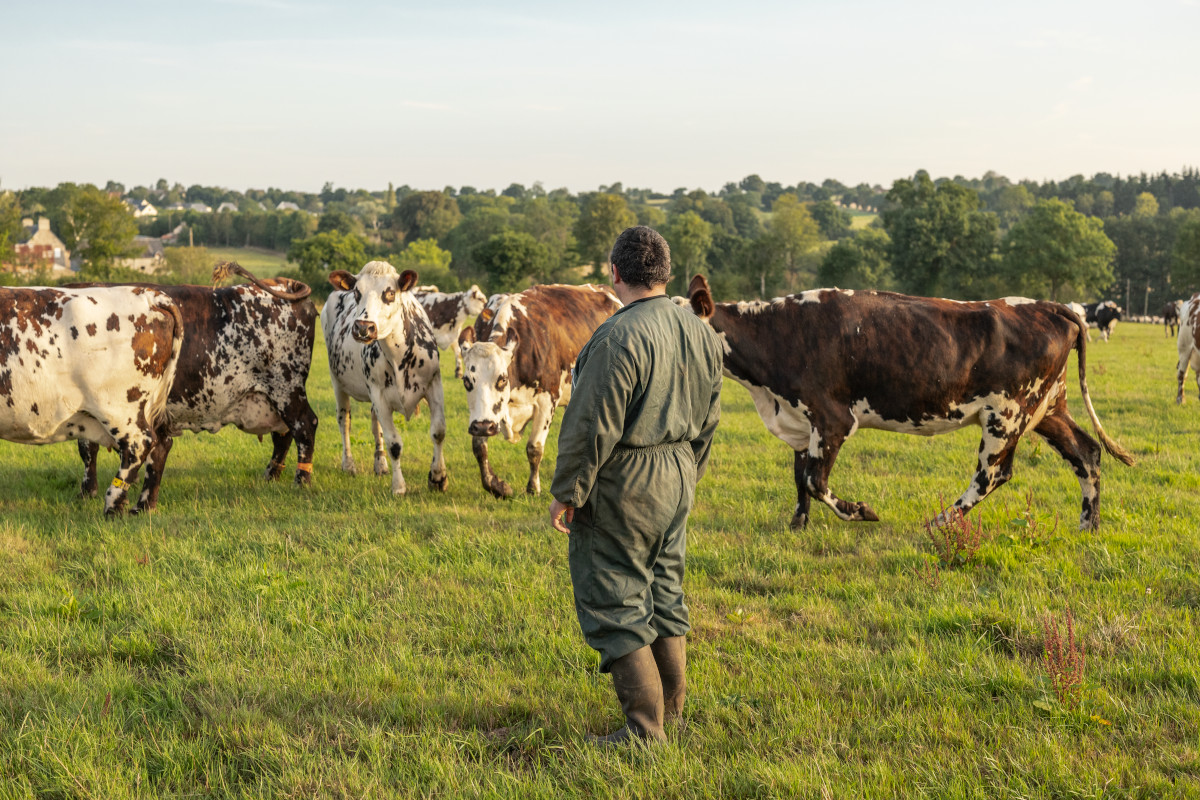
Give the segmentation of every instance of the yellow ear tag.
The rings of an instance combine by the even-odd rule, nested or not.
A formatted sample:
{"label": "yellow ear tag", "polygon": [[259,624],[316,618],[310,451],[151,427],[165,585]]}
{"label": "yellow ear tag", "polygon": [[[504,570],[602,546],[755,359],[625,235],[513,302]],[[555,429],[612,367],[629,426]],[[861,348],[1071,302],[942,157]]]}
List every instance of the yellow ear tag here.
{"label": "yellow ear tag", "polygon": [[491,321],[495,314],[493,310],[489,308],[485,308],[481,313],[480,316],[483,321],[487,322]]}
{"label": "yellow ear tag", "polygon": [[132,485],[122,480],[118,477],[114,477],[111,485],[114,488],[127,491]]}

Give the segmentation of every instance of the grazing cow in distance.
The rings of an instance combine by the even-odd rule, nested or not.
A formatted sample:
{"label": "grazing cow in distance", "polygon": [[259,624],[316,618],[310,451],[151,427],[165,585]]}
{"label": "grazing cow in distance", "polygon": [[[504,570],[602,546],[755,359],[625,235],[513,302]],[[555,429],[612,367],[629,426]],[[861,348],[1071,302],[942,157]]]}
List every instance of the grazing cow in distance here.
{"label": "grazing cow in distance", "polygon": [[168,295],[153,289],[135,286],[128,287],[50,288],[0,288],[0,438],[27,444],[48,444],[72,439],[92,441],[119,450],[121,466],[105,494],[104,511],[109,516],[124,509],[131,483],[156,445],[156,428],[164,416],[185,333],[182,317]]}
{"label": "grazing cow in distance", "polygon": [[1178,353],[1177,376],[1177,390],[1176,403],[1181,406],[1184,402],[1184,384],[1189,366],[1196,374],[1197,385],[1200,389],[1200,292],[1184,302],[1179,313],[1179,323],[1177,345]]}
{"label": "grazing cow in distance", "polygon": [[1107,341],[1115,329],[1116,324],[1122,317],[1122,309],[1112,300],[1085,304],[1086,318],[1087,324],[1092,327],[1096,327],[1100,332],[1102,340]]}
{"label": "grazing cow in distance", "polygon": [[842,520],[878,520],[868,503],[840,500],[828,486],[829,474],[844,442],[860,427],[931,436],[975,424],[983,429],[976,471],[965,492],[937,520],[943,524],[951,511],[966,513],[1010,477],[1020,436],[1031,430],[1042,436],[1072,466],[1083,492],[1081,529],[1098,527],[1100,446],[1074,422],[1067,409],[1066,370],[1071,349],[1078,351],[1080,389],[1089,418],[1105,449],[1126,464],[1133,458],[1105,433],[1093,409],[1085,379],[1086,349],[1083,324],[1062,304],[1017,298],[972,303],[912,297],[887,292],[817,289],[768,301],[714,304],[706,279],[696,275],[689,288],[692,309],[718,333],[724,344],[724,373],[747,387],[768,430],[795,450],[794,475],[798,498],[792,526],[805,527],[812,498],[824,503]]}
{"label": "grazing cow in distance", "polygon": [[1161,313],[1164,325],[1164,335],[1168,336],[1177,334],[1180,318],[1180,311],[1184,303],[1182,300],[1169,301],[1164,305]]}
{"label": "grazing cow in distance", "polygon": [[[214,288],[193,285],[163,286],[157,288],[172,299],[182,315],[187,332],[168,399],[165,419],[159,427],[136,510],[156,509],[163,471],[175,437],[186,431],[215,433],[228,424],[252,435],[272,434],[273,450],[264,477],[273,481],[281,476],[293,439],[297,450],[296,485],[310,485],[317,418],[307,399],[306,388],[316,331],[317,310],[309,298],[311,287],[289,279],[260,280],[235,262],[221,262],[213,271]],[[98,444],[80,441],[78,446],[85,468],[82,494],[95,494]],[[216,289],[215,284],[236,273],[252,283]]]}
{"label": "grazing cow in distance", "polygon": [[509,484],[496,476],[488,460],[488,438],[497,434],[516,444],[525,428],[531,427],[526,452],[530,468],[526,491],[530,494],[540,493],[539,468],[555,408],[568,404],[571,394],[572,368],[578,354],[598,326],[622,306],[609,287],[590,285],[539,285],[499,300],[493,314],[490,304],[479,316],[474,327],[463,328],[459,338],[464,368],[463,380],[467,393],[473,451],[478,461],[483,487],[497,497],[510,497],[514,492]]}
{"label": "grazing cow in distance", "polygon": [[488,299],[476,284],[465,291],[446,293],[440,292],[435,285],[414,287],[413,295],[425,310],[433,329],[439,349],[444,350],[452,348],[455,361],[455,377],[459,379],[462,375],[461,356],[456,345],[457,333],[468,317],[478,316],[484,308]]}
{"label": "grazing cow in distance", "polygon": [[378,476],[388,473],[387,455],[392,458],[392,494],[403,495],[407,489],[401,468],[402,441],[392,416],[399,411],[407,420],[417,411],[420,400],[425,399],[430,409],[433,454],[428,480],[431,489],[445,491],[449,482],[443,452],[446,425],[438,346],[427,316],[411,292],[418,276],[410,269],[398,275],[391,264],[375,260],[365,265],[356,276],[339,269],[328,276],[336,291],[331,294],[321,315],[343,446],[342,469],[351,474],[357,472],[350,447],[351,398],[371,404],[372,431],[375,442],[374,470]]}

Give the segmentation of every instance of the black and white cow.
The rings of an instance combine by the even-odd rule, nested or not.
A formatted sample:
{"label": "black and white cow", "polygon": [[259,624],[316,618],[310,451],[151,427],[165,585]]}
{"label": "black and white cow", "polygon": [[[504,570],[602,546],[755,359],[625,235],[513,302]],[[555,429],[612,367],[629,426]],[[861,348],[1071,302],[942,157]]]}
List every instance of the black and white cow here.
{"label": "black and white cow", "polygon": [[869,504],[838,499],[827,480],[843,443],[860,427],[930,436],[977,424],[983,430],[975,476],[953,507],[964,514],[1010,478],[1017,442],[1030,430],[1040,435],[1069,463],[1080,481],[1083,497],[1080,528],[1098,527],[1100,446],[1074,422],[1067,409],[1066,371],[1071,350],[1077,350],[1079,382],[1085,408],[1104,449],[1127,465],[1133,458],[1105,433],[1093,409],[1085,379],[1086,347],[1083,326],[1073,312],[1059,304],[1014,297],[985,302],[960,302],[871,291],[813,290],[769,301],[714,304],[706,279],[697,275],[688,291],[693,308],[723,339],[725,374],[747,387],[768,430],[795,450],[794,474],[798,498],[792,526],[806,525],[812,498],[822,502],[843,520],[878,520]]}
{"label": "black and white cow", "polygon": [[1113,300],[1085,304],[1086,320],[1089,326],[1097,328],[1100,332],[1102,340],[1107,341],[1115,329],[1116,324],[1122,317],[1122,310]]}
{"label": "black and white cow", "polygon": [[0,438],[27,444],[46,444],[74,439],[95,442],[118,450],[121,464],[105,495],[104,511],[108,516],[124,509],[131,482],[156,445],[156,428],[163,418],[186,330],[178,309],[167,294],[144,287],[38,288],[0,288]]}
{"label": "black and white cow", "polygon": [[1069,302],[1066,305],[1080,320],[1084,327],[1087,341],[1091,342],[1090,328],[1087,321],[1087,310],[1085,306],[1077,302]]}
{"label": "black and white cow", "polygon": [[433,329],[439,349],[443,351],[451,348],[456,367],[455,377],[460,378],[462,374],[461,356],[456,344],[458,332],[468,317],[478,316],[484,308],[488,299],[476,284],[465,291],[446,293],[440,292],[437,286],[430,285],[413,288],[413,295],[425,310]]}
{"label": "black and white cow", "polygon": [[459,337],[464,366],[463,382],[467,392],[473,450],[479,465],[483,487],[497,497],[509,497],[514,492],[509,484],[495,475],[488,459],[488,438],[498,434],[516,444],[527,426],[531,429],[526,451],[531,470],[525,491],[533,495],[540,492],[539,468],[555,408],[567,405],[571,394],[571,371],[577,355],[597,327],[622,306],[608,286],[537,285],[520,293],[491,298],[473,327],[464,328]]}
{"label": "black and white cow", "polygon": [[1164,325],[1164,336],[1176,336],[1181,317],[1181,310],[1185,301],[1181,300],[1176,300],[1165,303],[1161,312]]}
{"label": "black and white cow", "polygon": [[[274,449],[264,477],[273,481],[282,474],[293,439],[297,450],[296,485],[310,485],[317,418],[307,399],[306,388],[316,330],[317,310],[309,298],[311,288],[291,279],[260,280],[234,262],[223,262],[214,269],[214,284],[237,273],[253,283],[224,288],[187,285],[158,287],[179,309],[187,331],[167,405],[137,505],[138,511],[156,508],[164,468],[175,437],[186,431],[215,433],[228,424],[259,437],[270,432]],[[96,493],[96,470],[97,444],[81,441],[78,448],[86,469],[81,491],[87,496]]]}
{"label": "black and white cow", "polygon": [[1200,292],[1182,304],[1179,314],[1179,323],[1177,345],[1178,352],[1177,375],[1177,390],[1176,403],[1181,406],[1184,402],[1184,385],[1189,367],[1195,372],[1197,386],[1200,387]]}
{"label": "black and white cow", "polygon": [[375,474],[387,474],[387,454],[392,458],[392,493],[402,496],[407,489],[401,468],[402,441],[392,416],[399,411],[407,420],[415,413],[422,398],[430,408],[433,457],[427,483],[434,489],[444,492],[449,483],[443,452],[446,425],[438,346],[426,314],[411,292],[418,276],[410,269],[398,275],[391,264],[372,260],[356,276],[339,269],[328,276],[335,289],[326,303],[322,320],[343,445],[342,469],[352,474],[356,472],[350,445],[351,399],[372,403],[372,430],[375,441]]}

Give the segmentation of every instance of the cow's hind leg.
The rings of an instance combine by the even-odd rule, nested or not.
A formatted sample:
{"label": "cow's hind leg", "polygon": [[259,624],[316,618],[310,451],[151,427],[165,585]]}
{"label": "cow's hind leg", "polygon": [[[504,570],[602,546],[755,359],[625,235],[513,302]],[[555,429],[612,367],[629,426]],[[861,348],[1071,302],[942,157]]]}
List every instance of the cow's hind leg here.
{"label": "cow's hind leg", "polygon": [[173,438],[164,431],[160,431],[159,435],[150,453],[146,469],[146,475],[142,485],[142,489],[134,513],[156,509],[158,502],[159,490],[167,459],[173,444]]}
{"label": "cow's hind leg", "polygon": [[805,474],[805,485],[811,497],[825,504],[841,519],[847,521],[878,521],[878,517],[866,502],[845,501],[839,498],[829,489],[828,478],[841,447],[856,427],[856,421],[850,411],[844,408],[818,410],[809,410],[812,428]]}
{"label": "cow's hind leg", "polygon": [[[294,482],[298,486],[310,486],[312,479],[312,468],[315,446],[315,437],[319,419],[309,404],[305,392],[299,391],[282,411],[280,415],[288,426],[289,432],[284,435],[289,443],[294,440],[297,451],[297,465]],[[287,445],[284,445],[283,452],[279,451],[280,441],[275,439],[276,450],[272,460],[278,463],[281,472],[287,456]]]}
{"label": "cow's hind leg", "polygon": [[435,374],[425,394],[425,398],[430,410],[430,436],[433,446],[433,452],[428,480],[429,489],[444,492],[448,487],[448,473],[444,457],[443,447],[446,431],[446,423],[443,388],[439,374]]}
{"label": "cow's hind leg", "polygon": [[794,451],[794,477],[797,494],[797,502],[794,514],[790,524],[792,528],[799,529],[805,528],[809,517],[811,498],[806,487],[806,477],[808,465],[808,451]]}
{"label": "cow's hind leg", "polygon": [[[1016,449],[1023,431],[1021,426],[1011,427],[1012,423],[995,409],[990,409],[983,412],[980,417],[983,433],[979,447],[977,469],[968,487],[951,507],[965,515],[994,490],[1010,480]],[[934,521],[935,526],[945,525],[949,520],[948,509],[937,516]]]}
{"label": "cow's hind leg", "polygon": [[99,445],[94,442],[81,439],[77,441],[79,455],[84,465],[85,475],[81,484],[80,497],[95,497],[98,491],[97,468]]}
{"label": "cow's hind leg", "polygon": [[141,431],[133,428],[118,431],[115,435],[121,461],[117,474],[105,495],[105,516],[112,516],[122,512],[127,504],[128,492],[142,465],[150,455],[156,443],[153,431]]}
{"label": "cow's hind leg", "polygon": [[1082,493],[1082,507],[1080,521],[1080,530],[1093,530],[1099,527],[1099,479],[1101,455],[1101,446],[1077,424],[1064,409],[1064,413],[1048,415],[1035,429],[1070,465],[1080,482]]}

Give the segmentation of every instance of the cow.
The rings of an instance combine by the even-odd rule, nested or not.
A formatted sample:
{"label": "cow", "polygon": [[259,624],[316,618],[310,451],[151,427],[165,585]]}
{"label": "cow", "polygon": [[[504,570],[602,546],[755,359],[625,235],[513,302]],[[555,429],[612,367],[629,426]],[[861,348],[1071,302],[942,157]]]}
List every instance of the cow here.
{"label": "cow", "polygon": [[1087,311],[1084,305],[1077,302],[1070,302],[1065,305],[1080,319],[1083,324],[1087,340],[1091,342],[1090,328],[1087,323]]}
{"label": "cow", "polygon": [[[297,450],[296,486],[310,486],[318,418],[308,402],[305,388],[311,364],[317,316],[308,285],[288,279],[260,280],[235,262],[220,262],[213,271],[214,288],[190,285],[157,287],[177,305],[187,330],[167,404],[166,415],[159,429],[135,512],[157,508],[162,475],[175,437],[186,431],[214,433],[231,424],[252,435],[272,434],[273,450],[264,475],[268,481],[280,478],[293,440]],[[80,441],[78,447],[86,471],[81,492],[90,496],[96,492],[96,443]],[[236,273],[252,283],[215,289],[216,284]]]}
{"label": "cow", "polygon": [[525,492],[534,495],[541,493],[539,469],[554,410],[570,401],[573,366],[577,355],[597,327],[622,306],[609,288],[589,284],[580,286],[542,285],[499,299],[493,313],[489,303],[472,327],[464,327],[459,337],[470,421],[468,428],[484,488],[498,498],[512,497],[513,488],[494,473],[488,459],[488,438],[497,434],[516,444],[527,426],[531,429],[525,452],[531,469]]}
{"label": "cow", "polygon": [[1074,422],[1066,406],[1066,370],[1071,349],[1077,350],[1080,389],[1089,418],[1105,449],[1127,465],[1134,459],[1105,433],[1092,406],[1085,378],[1086,347],[1083,324],[1062,304],[1018,298],[972,303],[913,297],[886,292],[818,289],[769,301],[715,304],[704,276],[695,277],[688,290],[693,311],[708,322],[723,340],[725,374],[747,387],[768,430],[795,450],[794,475],[798,497],[792,527],[806,526],[812,498],[827,505],[841,520],[878,520],[869,504],[838,499],[827,482],[841,445],[860,427],[931,436],[976,424],[983,429],[976,472],[964,494],[935,520],[943,525],[953,512],[964,514],[1010,478],[1016,447],[1022,435],[1033,429],[1070,464],[1082,486],[1081,530],[1098,527],[1100,446]]}
{"label": "cow", "polygon": [[1176,405],[1184,405],[1184,384],[1189,366],[1196,372],[1196,383],[1200,389],[1200,292],[1183,303],[1179,313],[1179,323],[1177,345],[1178,352]]}
{"label": "cow", "polygon": [[1086,321],[1089,326],[1099,328],[1102,340],[1108,341],[1115,328],[1116,322],[1122,319],[1122,309],[1112,300],[1085,304]]}
{"label": "cow", "polygon": [[1163,320],[1165,336],[1173,336],[1177,334],[1180,318],[1180,310],[1184,303],[1181,299],[1165,303],[1161,313]]}
{"label": "cow", "polygon": [[411,419],[423,398],[430,408],[433,455],[427,482],[432,490],[445,491],[449,483],[443,452],[446,424],[438,345],[428,317],[411,292],[418,275],[410,269],[398,274],[389,262],[370,261],[355,275],[341,269],[330,273],[329,281],[336,290],[328,298],[322,320],[343,446],[342,469],[353,475],[357,470],[350,450],[351,399],[371,403],[372,430],[375,442],[374,474],[385,475],[388,469],[387,456],[392,456],[392,494],[403,495],[407,490],[401,467],[402,441],[392,416],[398,412]]}
{"label": "cow", "polygon": [[457,334],[468,317],[477,316],[484,308],[488,299],[476,285],[472,285],[468,290],[451,293],[440,292],[436,286],[421,286],[413,288],[413,295],[425,310],[433,329],[439,349],[443,351],[452,348],[455,365],[455,378],[461,378],[462,374],[461,356],[456,345]]}
{"label": "cow", "polygon": [[104,515],[111,516],[125,509],[131,483],[157,443],[155,430],[166,412],[167,398],[176,373],[185,327],[180,312],[167,294],[145,287],[99,287],[79,288],[0,288],[0,438],[27,444],[44,444],[81,439],[117,449],[121,464],[104,497]]}

